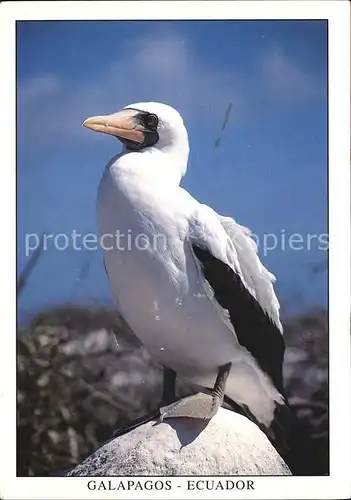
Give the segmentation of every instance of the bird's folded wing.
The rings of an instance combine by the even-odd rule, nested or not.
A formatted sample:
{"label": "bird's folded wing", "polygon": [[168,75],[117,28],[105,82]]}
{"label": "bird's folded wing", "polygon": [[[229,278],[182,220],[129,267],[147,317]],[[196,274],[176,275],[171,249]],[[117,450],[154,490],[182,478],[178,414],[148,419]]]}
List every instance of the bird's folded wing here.
{"label": "bird's folded wing", "polygon": [[279,305],[273,289],[273,277],[260,262],[257,255],[257,247],[251,238],[247,229],[237,224],[232,219],[222,218],[207,206],[199,205],[190,222],[189,241],[204,284],[204,289],[213,302],[221,307],[223,321],[230,321],[239,343],[248,350],[264,372],[268,374],[279,391],[283,393],[282,365],[285,347],[282,335],[282,329],[279,319]]}
{"label": "bird's folded wing", "polygon": [[231,267],[239,276],[243,284],[274,323],[281,332],[282,328],[279,316],[279,303],[274,291],[273,284],[276,278],[262,264],[257,253],[258,249],[249,229],[237,223],[231,218],[219,215],[211,208],[203,204],[198,204],[190,222],[189,239],[191,243],[208,250],[213,256]]}

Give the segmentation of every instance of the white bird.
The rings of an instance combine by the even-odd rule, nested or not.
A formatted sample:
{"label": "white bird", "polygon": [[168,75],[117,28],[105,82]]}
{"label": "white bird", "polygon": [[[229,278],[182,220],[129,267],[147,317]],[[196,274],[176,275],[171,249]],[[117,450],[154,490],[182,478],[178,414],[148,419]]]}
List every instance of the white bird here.
{"label": "white bird", "polygon": [[282,368],[284,349],[278,302],[273,286],[275,279],[259,260],[256,245],[248,229],[199,202],[179,185],[187,169],[189,147],[187,130],[179,113],[168,105],[150,102],[133,104],[114,114],[89,118],[82,123],[87,128],[115,136],[124,144],[123,152],[109,161],[100,185],[98,195],[98,219],[106,269],[114,297],[122,314],[134,332],[153,355],[161,363],[200,388],[198,393],[166,406],[161,412],[163,417],[188,416],[210,419],[225,399],[238,405],[268,433],[277,429],[276,418],[287,406],[283,393]]}

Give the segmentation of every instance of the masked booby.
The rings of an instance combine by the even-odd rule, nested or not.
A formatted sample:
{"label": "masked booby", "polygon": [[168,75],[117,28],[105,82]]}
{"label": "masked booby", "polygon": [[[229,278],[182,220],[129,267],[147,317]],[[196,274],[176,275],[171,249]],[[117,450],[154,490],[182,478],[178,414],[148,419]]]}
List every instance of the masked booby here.
{"label": "masked booby", "polygon": [[119,112],[104,116],[90,117],[83,122],[84,127],[116,137],[124,144],[123,151],[108,163],[99,187],[97,206],[98,223],[101,236],[105,242],[107,235],[128,235],[128,246],[113,245],[103,248],[104,260],[113,295],[120,311],[132,329],[154,357],[167,368],[166,373],[173,374],[172,388],[176,373],[199,387],[199,392],[161,408],[162,418],[182,416],[210,419],[225,399],[236,404],[275,440],[281,429],[278,418],[287,408],[283,390],[282,369],[284,349],[278,302],[273,286],[275,278],[263,265],[258,257],[257,248],[249,230],[229,217],[221,216],[208,206],[199,202],[179,185],[186,171],[189,151],[188,134],[180,114],[167,104],[149,102],[129,105]]}

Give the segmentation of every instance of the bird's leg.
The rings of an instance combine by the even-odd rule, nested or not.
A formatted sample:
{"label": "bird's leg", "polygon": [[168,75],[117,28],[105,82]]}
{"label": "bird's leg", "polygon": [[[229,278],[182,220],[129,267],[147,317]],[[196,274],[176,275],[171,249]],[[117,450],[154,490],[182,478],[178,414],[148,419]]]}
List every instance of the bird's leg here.
{"label": "bird's leg", "polygon": [[221,405],[222,405],[225,391],[225,385],[231,369],[231,363],[227,363],[219,368],[216,380],[213,388],[207,392],[200,392],[182,399],[165,407],[160,407],[160,414],[161,420],[168,418],[182,417],[197,418],[209,421],[217,412]]}
{"label": "bird's leg", "polygon": [[[174,402],[176,398],[175,391],[176,372],[167,366],[163,365],[163,381],[162,390],[161,407],[164,405],[168,405]],[[138,418],[134,421],[125,427],[121,429],[116,430],[113,435],[115,437],[122,435],[152,420],[158,419],[160,415],[160,410],[156,410],[153,412]]]}
{"label": "bird's leg", "polygon": [[161,403],[161,407],[167,405],[174,402],[176,398],[175,384],[176,380],[176,372],[172,369],[164,365],[163,366],[163,385]]}

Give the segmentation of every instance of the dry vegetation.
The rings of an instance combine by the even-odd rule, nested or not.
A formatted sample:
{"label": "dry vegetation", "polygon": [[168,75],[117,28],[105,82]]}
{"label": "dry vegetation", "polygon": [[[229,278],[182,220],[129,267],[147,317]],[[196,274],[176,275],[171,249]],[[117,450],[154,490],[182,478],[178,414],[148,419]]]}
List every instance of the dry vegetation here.
{"label": "dry vegetation", "polygon": [[[46,311],[35,317],[29,326],[18,333],[18,475],[24,476],[53,475],[72,467],[81,461],[112,436],[114,430],[125,425],[133,419],[157,408],[161,391],[161,372],[159,367],[151,360],[122,320],[109,310],[65,307]],[[313,436],[316,453],[313,468],[314,473],[328,474],[328,342],[327,315],[321,310],[312,314],[292,319],[285,324],[287,349],[285,375],[288,395],[300,417],[313,424]],[[113,336],[118,338],[118,346]]]}

